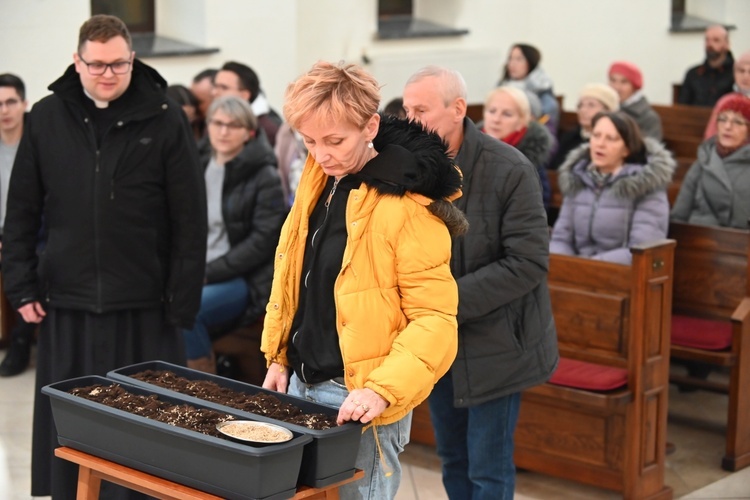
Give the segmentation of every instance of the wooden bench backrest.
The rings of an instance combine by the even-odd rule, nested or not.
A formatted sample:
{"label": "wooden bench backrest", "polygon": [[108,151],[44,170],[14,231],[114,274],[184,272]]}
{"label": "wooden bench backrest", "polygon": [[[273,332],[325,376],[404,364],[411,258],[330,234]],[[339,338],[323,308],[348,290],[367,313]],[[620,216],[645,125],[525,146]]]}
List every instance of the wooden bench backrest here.
{"label": "wooden bench backrest", "polygon": [[697,156],[697,149],[702,142],[704,133],[711,114],[711,108],[694,106],[676,105],[669,106],[653,105],[653,109],[661,117],[664,142],[667,147],[677,157],[693,159]]}
{"label": "wooden bench backrest", "polygon": [[670,226],[669,237],[676,240],[674,290],[673,302],[674,312],[720,319],[729,319],[739,303],[745,296],[750,295],[750,276],[748,272],[748,262],[750,258],[750,231],[719,227],[701,226],[672,222]]}
{"label": "wooden bench backrest", "polygon": [[[571,256],[551,255],[548,281],[558,336],[558,344],[561,356],[611,366],[632,369],[641,364],[643,357],[632,349],[638,349],[645,337],[649,350],[657,350],[664,330],[665,312],[670,307],[672,262],[674,242],[666,240],[634,249],[632,266],[627,266]],[[651,345],[653,336],[655,344]]]}

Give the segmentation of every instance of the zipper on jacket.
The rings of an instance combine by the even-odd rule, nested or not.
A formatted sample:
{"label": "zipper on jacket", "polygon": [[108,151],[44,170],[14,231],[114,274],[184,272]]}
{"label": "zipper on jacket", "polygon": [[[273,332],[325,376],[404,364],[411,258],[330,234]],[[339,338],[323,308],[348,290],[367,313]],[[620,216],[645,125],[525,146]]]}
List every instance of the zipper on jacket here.
{"label": "zipper on jacket", "polygon": [[[340,179],[335,179],[333,186],[324,205],[325,211],[324,219],[317,229],[315,230],[311,239],[311,247],[314,255],[316,252],[315,241],[317,236],[319,232],[326,224],[329,213],[329,209],[330,203],[335,192]],[[303,281],[305,288],[308,288],[308,278],[310,274],[311,270],[310,268],[306,273]]]}
{"label": "zipper on jacket", "polygon": [[592,205],[589,219],[588,228],[588,236],[590,241],[594,243],[593,234],[593,222],[595,214],[597,210],[601,195],[603,190],[599,188],[596,192],[596,196]]}

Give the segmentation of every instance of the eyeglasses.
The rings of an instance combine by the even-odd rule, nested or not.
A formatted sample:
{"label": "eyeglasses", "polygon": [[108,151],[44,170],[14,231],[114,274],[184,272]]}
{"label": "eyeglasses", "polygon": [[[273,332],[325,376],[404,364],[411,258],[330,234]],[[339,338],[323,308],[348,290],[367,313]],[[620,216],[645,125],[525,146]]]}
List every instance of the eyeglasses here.
{"label": "eyeglasses", "polygon": [[215,128],[215,129],[220,131],[222,128],[226,128],[231,131],[235,131],[243,129],[246,129],[246,127],[242,125],[235,122],[224,122],[217,120],[210,119],[206,121],[208,125]]}
{"label": "eyeglasses", "polygon": [[128,72],[133,61],[119,61],[112,63],[93,62],[91,63],[85,61],[79,53],[78,55],[79,59],[86,65],[90,75],[95,76],[101,76],[107,71],[107,67],[111,69],[113,74],[117,74],[119,75],[128,73]]}
{"label": "eyeglasses", "polygon": [[5,101],[0,101],[0,109],[4,109],[2,108],[5,107],[10,110],[11,109],[18,105],[21,101],[18,99],[14,98],[10,98]]}
{"label": "eyeglasses", "polygon": [[718,124],[723,124],[736,126],[738,127],[745,126],[749,123],[747,121],[741,118],[737,117],[731,118],[727,116],[719,116],[716,120]]}

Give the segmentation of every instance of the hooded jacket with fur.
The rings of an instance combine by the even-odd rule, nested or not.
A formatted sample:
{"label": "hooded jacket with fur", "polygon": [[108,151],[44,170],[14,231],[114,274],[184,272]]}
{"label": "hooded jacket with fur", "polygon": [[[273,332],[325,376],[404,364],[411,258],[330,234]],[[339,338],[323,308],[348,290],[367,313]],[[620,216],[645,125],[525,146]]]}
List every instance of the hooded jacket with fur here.
{"label": "hooded jacket with fur", "polygon": [[628,247],[665,238],[668,230],[669,216],[669,205],[666,189],[671,180],[675,167],[675,162],[670,152],[654,139],[646,138],[647,161],[645,165],[626,163],[619,172],[605,181],[602,187],[598,187],[589,170],[590,160],[590,144],[584,144],[572,152],[559,170],[559,184],[564,200],[552,233],[550,252],[571,255],[578,255],[617,263],[630,264],[632,256]]}
{"label": "hooded jacket with fur", "polygon": [[[162,307],[170,324],[191,328],[200,303],[206,251],[206,192],[197,153],[187,120],[179,105],[165,96],[166,82],[154,69],[135,58],[129,88],[119,99],[125,103],[107,130],[100,130],[100,143],[78,74],[73,64],[49,87],[52,93],[33,106],[19,147],[11,180],[3,248],[3,274],[9,299],[15,308],[36,300],[53,307],[98,313],[132,309]],[[37,258],[37,236],[43,219],[45,227],[45,251]]]}
{"label": "hooded jacket with fur", "polygon": [[[336,324],[344,367],[344,376],[347,389],[369,388],[389,402],[388,408],[373,422],[378,426],[399,420],[427,397],[436,381],[448,370],[456,355],[458,290],[450,271],[451,233],[458,234],[466,230],[466,219],[449,201],[460,191],[461,175],[446,155],[446,146],[436,134],[424,132],[418,124],[383,116],[374,145],[379,155],[356,174],[363,182],[349,192],[346,209],[347,239],[340,272],[335,282]],[[267,308],[261,348],[268,361],[288,365],[287,350],[292,322],[298,305],[301,276],[310,215],[322,193],[328,177],[312,156],[308,156],[291,211],[283,227],[277,252],[271,297]]]}
{"label": "hooded jacket with fur", "polygon": [[717,143],[715,136],[701,143],[698,149],[697,159],[688,171],[683,180],[671,214],[671,219],[701,225],[731,227],[739,229],[747,229],[750,216],[750,144],[745,144],[722,159],[716,151]]}

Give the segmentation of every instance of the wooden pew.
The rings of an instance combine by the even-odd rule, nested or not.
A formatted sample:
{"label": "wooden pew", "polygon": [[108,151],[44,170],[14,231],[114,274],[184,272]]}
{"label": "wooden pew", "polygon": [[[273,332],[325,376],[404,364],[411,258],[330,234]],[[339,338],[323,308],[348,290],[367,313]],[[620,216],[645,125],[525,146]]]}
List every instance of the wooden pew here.
{"label": "wooden pew", "polygon": [[668,387],[670,322],[674,241],[665,240],[633,249],[633,263],[627,266],[562,255],[551,255],[549,281],[561,358],[625,370],[625,387],[604,392],[569,387],[547,383],[524,391],[516,434],[515,460],[518,467],[618,491],[627,499],[672,499],[672,491],[664,482]]}
{"label": "wooden pew", "polygon": [[[625,499],[667,499],[672,497],[672,490],[664,484],[669,358],[669,340],[674,242],[664,241],[650,245],[633,248],[633,265],[626,266],[570,256],[551,255],[549,281],[561,355],[570,360],[579,360],[626,370],[626,386],[607,392],[598,392],[547,383],[524,392],[516,434],[515,460],[518,467],[622,492]],[[414,409],[411,442],[435,446],[427,402]]]}
{"label": "wooden pew", "polygon": [[703,140],[703,136],[712,111],[709,107],[678,105],[667,106],[659,105],[652,105],[653,109],[661,118],[664,141],[667,147],[674,153],[676,157],[695,158],[698,147]]}
{"label": "wooden pew", "polygon": [[[671,349],[671,359],[699,362],[730,369],[729,385],[723,385],[706,380],[684,376],[672,375],[670,379],[673,383],[729,394],[725,455],[722,460],[722,467],[733,472],[750,465],[750,265],[750,231],[716,227],[698,226],[671,222],[669,237],[676,240],[673,312],[676,320],[682,315],[718,321],[717,327],[724,321],[731,345],[725,350],[713,350],[675,345],[675,335]],[[710,330],[704,329],[701,333],[707,335]]]}
{"label": "wooden pew", "polygon": [[668,192],[670,203],[673,204],[679,191],[683,179],[689,168],[695,161],[698,148],[703,141],[704,132],[711,115],[711,108],[680,105],[676,104],[671,106],[653,105],[653,108],[661,118],[663,133],[663,141],[665,145],[673,154],[678,165]]}

